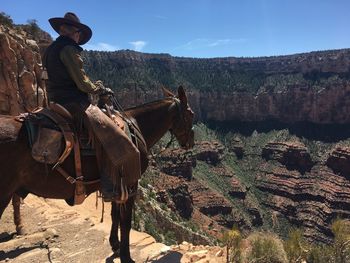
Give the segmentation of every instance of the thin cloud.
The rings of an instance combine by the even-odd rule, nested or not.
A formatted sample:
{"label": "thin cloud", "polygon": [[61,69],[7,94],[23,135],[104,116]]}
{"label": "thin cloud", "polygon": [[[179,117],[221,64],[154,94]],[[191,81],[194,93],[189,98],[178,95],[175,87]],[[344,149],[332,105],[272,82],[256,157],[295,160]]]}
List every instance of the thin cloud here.
{"label": "thin cloud", "polygon": [[168,19],[168,17],[160,15],[155,15],[154,17],[158,19],[162,19],[163,20]]}
{"label": "thin cloud", "polygon": [[134,50],[137,51],[141,51],[147,44],[147,42],[143,41],[132,41],[134,42],[130,42],[128,43],[132,45]]}
{"label": "thin cloud", "polygon": [[211,39],[203,38],[199,38],[190,41],[185,44],[178,47],[177,49],[194,50],[198,49],[215,47],[219,46],[230,45],[237,43],[243,43],[247,41],[247,40],[243,38],[235,39]]}
{"label": "thin cloud", "polygon": [[246,42],[246,39],[242,38],[238,38],[240,39],[220,39],[213,42],[208,45],[209,46],[211,47],[224,45],[228,45],[236,43],[242,43]]}
{"label": "thin cloud", "polygon": [[204,45],[208,40],[209,39],[196,39],[192,40],[183,45],[179,46],[178,49],[192,50],[196,49],[200,47],[203,47]]}
{"label": "thin cloud", "polygon": [[106,43],[100,42],[101,43],[93,44],[88,44],[84,45],[84,47],[86,50],[90,50],[105,51],[114,51],[119,49],[119,47]]}

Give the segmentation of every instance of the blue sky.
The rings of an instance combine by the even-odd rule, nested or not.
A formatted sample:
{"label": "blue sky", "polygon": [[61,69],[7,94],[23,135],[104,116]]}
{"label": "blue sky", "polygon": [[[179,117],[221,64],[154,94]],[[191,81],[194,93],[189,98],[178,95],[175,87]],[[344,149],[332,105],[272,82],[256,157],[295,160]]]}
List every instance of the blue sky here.
{"label": "blue sky", "polygon": [[11,16],[15,23],[26,23],[28,19],[36,19],[40,27],[56,38],[57,34],[52,30],[47,20],[52,17],[61,17],[68,11],[75,12],[80,18],[82,22],[90,26],[93,31],[93,38],[82,48],[109,51],[124,49],[130,49],[150,53],[168,53],[174,56],[197,57],[224,57],[229,56],[242,57],[252,57],[290,54],[320,50],[350,48],[350,0],[344,0],[178,0],[174,1],[162,0],[86,0],[82,1],[62,0],[58,1],[38,0],[27,1],[21,0],[4,0],[1,5],[0,10]]}

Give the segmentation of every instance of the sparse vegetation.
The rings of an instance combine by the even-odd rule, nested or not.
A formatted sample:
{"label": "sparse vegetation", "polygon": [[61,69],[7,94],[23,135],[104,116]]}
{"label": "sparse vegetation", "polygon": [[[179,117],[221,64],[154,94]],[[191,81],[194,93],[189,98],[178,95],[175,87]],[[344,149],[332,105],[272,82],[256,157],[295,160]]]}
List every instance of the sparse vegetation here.
{"label": "sparse vegetation", "polygon": [[216,132],[207,127],[208,126],[203,123],[197,123],[194,127],[195,140],[196,142],[201,141],[207,141],[218,140],[218,136]]}
{"label": "sparse vegetation", "polygon": [[[144,92],[148,90],[157,89],[162,86],[175,87],[181,85],[206,92],[216,91],[231,92],[271,93],[302,88],[303,89],[321,90],[335,84],[340,86],[349,81],[349,73],[323,72],[319,70],[320,66],[314,57],[323,57],[323,62],[330,59],[331,53],[316,52],[309,54],[303,54],[287,57],[281,61],[277,58],[259,58],[255,59],[239,58],[203,59],[171,57],[167,54],[156,54],[149,56],[133,51],[127,50],[114,52],[94,51],[85,51],[86,71],[95,79],[102,79],[105,84],[116,89],[132,89]],[[307,67],[315,67],[314,71],[302,73],[300,59],[304,61],[315,61]],[[346,49],[343,56],[347,56]],[[340,56],[339,63],[343,63]]]}
{"label": "sparse vegetation", "polygon": [[32,39],[38,40],[40,38],[40,34],[41,30],[38,25],[36,19],[31,19],[27,20],[27,25],[26,29],[27,29],[29,34],[34,38]]}
{"label": "sparse vegetation", "polygon": [[313,263],[350,263],[350,220],[336,219],[332,225],[332,229],[334,236],[334,240],[332,244],[327,245],[310,243],[305,240],[300,229],[292,229],[287,239],[283,241],[274,234],[267,232],[254,232],[244,239],[236,227],[231,230],[224,233],[222,241],[227,247],[228,254],[227,262],[236,263],[244,262],[245,263],[300,263],[304,262]]}
{"label": "sparse vegetation", "polygon": [[[260,132],[256,130],[249,134],[244,134],[232,131],[228,133],[218,128],[215,132],[204,125],[196,127],[199,131],[199,138],[206,138],[210,137],[211,140],[218,140],[224,143],[226,150],[222,165],[229,167],[234,171],[235,176],[239,178],[240,182],[247,186],[251,187],[249,194],[249,200],[259,207],[264,219],[264,224],[261,228],[275,232],[287,240],[283,242],[283,246],[270,244],[271,240],[257,239],[254,246],[250,254],[250,259],[246,262],[274,262],[272,258],[266,258],[263,253],[272,247],[277,251],[282,253],[278,262],[287,262],[296,263],[305,261],[322,263],[327,262],[333,263],[338,262],[350,262],[349,253],[350,234],[345,234],[349,232],[349,221],[336,221],[333,223],[332,230],[334,234],[334,243],[330,245],[319,244],[317,245],[309,243],[303,238],[302,231],[291,227],[291,223],[285,218],[278,218],[277,226],[270,225],[271,219],[271,211],[265,207],[260,205],[262,200],[268,201],[269,196],[266,192],[262,192],[254,187],[256,177],[261,170],[260,166],[263,162],[265,170],[270,171],[274,168],[269,166],[279,166],[277,161],[272,160],[268,162],[262,160],[261,153],[262,149],[268,142],[275,141],[280,142],[289,141],[305,144],[310,154],[313,161],[320,162],[327,156],[329,151],[334,147],[334,143],[329,143],[316,140],[311,140],[293,133],[288,129],[279,129]],[[195,177],[205,183],[213,189],[221,188],[217,191],[225,192],[226,185],[222,182],[223,178],[219,178],[215,174],[211,174],[211,166],[203,162],[197,161],[197,166],[194,171]],[[238,159],[233,152],[229,152],[231,141],[240,143],[244,149],[244,154],[242,158]],[[338,145],[349,146],[348,139],[338,142]],[[235,200],[233,205],[239,208],[239,212],[244,211],[247,207],[240,207]],[[240,262],[236,260],[230,262]]]}
{"label": "sparse vegetation", "polygon": [[9,27],[13,27],[14,25],[12,18],[7,14],[5,12],[1,12],[0,15],[0,25],[4,25]]}

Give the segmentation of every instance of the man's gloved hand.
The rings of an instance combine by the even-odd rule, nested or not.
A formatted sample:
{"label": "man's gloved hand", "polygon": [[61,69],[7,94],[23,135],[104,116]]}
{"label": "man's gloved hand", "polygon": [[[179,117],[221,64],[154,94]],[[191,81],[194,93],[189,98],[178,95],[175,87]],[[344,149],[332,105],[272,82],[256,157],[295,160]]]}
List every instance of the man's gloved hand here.
{"label": "man's gloved hand", "polygon": [[110,88],[105,87],[101,89],[99,93],[100,97],[102,95],[114,95],[113,89],[112,91]]}
{"label": "man's gloved hand", "polygon": [[104,86],[102,81],[100,80],[99,80],[95,82],[95,86],[99,88],[98,89],[97,93],[100,95],[113,95],[114,93],[111,89]]}

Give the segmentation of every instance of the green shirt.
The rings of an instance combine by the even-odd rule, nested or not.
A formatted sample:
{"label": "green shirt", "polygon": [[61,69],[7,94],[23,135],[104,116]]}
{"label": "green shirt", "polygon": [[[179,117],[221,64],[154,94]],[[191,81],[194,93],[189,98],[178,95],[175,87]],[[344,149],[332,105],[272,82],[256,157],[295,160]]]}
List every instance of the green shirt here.
{"label": "green shirt", "polygon": [[86,74],[85,70],[83,68],[83,61],[80,54],[79,50],[73,46],[68,45],[63,48],[60,53],[60,58],[62,62],[65,66],[69,74],[79,89],[80,90],[86,93],[91,93],[95,94],[99,91],[99,87],[93,84],[89,78]]}

